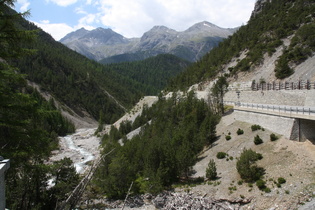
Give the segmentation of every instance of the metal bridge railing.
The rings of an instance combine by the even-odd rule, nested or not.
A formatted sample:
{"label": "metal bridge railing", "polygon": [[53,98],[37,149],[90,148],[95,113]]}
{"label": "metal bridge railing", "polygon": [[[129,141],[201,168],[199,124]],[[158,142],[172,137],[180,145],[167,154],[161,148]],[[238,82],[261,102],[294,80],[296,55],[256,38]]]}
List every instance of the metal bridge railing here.
{"label": "metal bridge railing", "polygon": [[224,101],[225,104],[235,105],[233,106],[237,107],[241,107],[245,108],[252,109],[267,111],[275,112],[280,113],[290,114],[305,115],[314,116],[315,114],[315,107],[297,106],[277,105],[263,104],[247,103],[231,101]]}

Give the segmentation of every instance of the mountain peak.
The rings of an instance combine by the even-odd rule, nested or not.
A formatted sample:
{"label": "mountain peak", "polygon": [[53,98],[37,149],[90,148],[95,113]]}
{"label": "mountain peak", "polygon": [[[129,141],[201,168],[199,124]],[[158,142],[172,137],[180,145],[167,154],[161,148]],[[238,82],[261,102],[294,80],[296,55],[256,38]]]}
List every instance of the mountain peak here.
{"label": "mountain peak", "polygon": [[105,28],[99,27],[91,31],[104,32],[112,32],[117,33],[115,32],[110,28]]}
{"label": "mountain peak", "polygon": [[83,27],[79,29],[68,34],[64,37],[61,40],[60,38],[60,42],[65,43],[67,43],[67,40],[76,40],[85,35],[90,32]]}
{"label": "mountain peak", "polygon": [[221,28],[217,26],[216,25],[206,21],[202,21],[202,22],[197,23],[192,26],[185,31],[186,32],[198,31],[203,30],[209,30],[207,31],[212,30],[217,28]]}
{"label": "mountain peak", "polygon": [[185,33],[193,35],[194,34],[203,34],[210,37],[223,37],[225,38],[233,34],[234,30],[232,29],[228,29],[222,28],[216,25],[206,21],[202,21],[202,22],[197,23],[192,26],[185,31],[184,31]]}
{"label": "mountain peak", "polygon": [[128,39],[117,33],[111,29],[97,28],[91,31],[87,31],[87,33],[80,37],[72,40],[62,40],[64,44],[93,59],[98,60],[116,55],[135,54],[138,52],[145,52],[146,55],[141,57],[157,55],[163,53],[168,53],[173,54],[190,61],[194,61],[200,58],[204,54],[213,48],[219,42],[223,39],[233,34],[233,30],[221,28],[207,21],[202,21],[202,22],[195,24],[185,31],[177,31],[162,25],[157,25],[153,27],[148,31],[143,34],[143,36],[137,39]]}
{"label": "mountain peak", "polygon": [[83,27],[79,29],[74,32],[80,32],[89,31],[87,30]]}
{"label": "mountain peak", "polygon": [[146,33],[153,33],[151,32],[156,33],[158,32],[163,33],[176,32],[176,31],[165,26],[161,25],[159,26],[155,26],[150,30]]}

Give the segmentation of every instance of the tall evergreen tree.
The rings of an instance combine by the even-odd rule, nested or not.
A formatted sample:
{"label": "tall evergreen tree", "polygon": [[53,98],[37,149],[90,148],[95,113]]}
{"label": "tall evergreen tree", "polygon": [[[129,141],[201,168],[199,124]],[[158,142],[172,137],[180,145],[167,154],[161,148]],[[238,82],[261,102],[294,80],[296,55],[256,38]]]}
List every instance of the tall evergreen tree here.
{"label": "tall evergreen tree", "polygon": [[226,77],[222,76],[220,76],[214,85],[211,89],[211,95],[219,113],[223,114],[224,112],[224,106],[223,99],[226,92],[227,94],[228,89],[228,85],[229,85],[227,81]]}
{"label": "tall evergreen tree", "polygon": [[[13,59],[21,59],[21,56],[31,53],[33,51],[21,47],[27,43],[37,38],[35,36],[36,31],[25,31],[20,29],[19,21],[29,13],[16,13],[9,6],[14,6],[15,0],[2,0],[0,3],[0,155],[11,160],[11,166],[8,172],[6,181],[7,203],[7,207],[11,209],[48,209],[56,207],[55,203],[48,205],[47,201],[52,197],[57,197],[53,191],[49,192],[47,189],[48,174],[52,174],[51,168],[44,164],[44,160],[48,158],[52,149],[56,148],[58,135],[63,135],[74,131],[74,126],[61,116],[61,114],[52,103],[44,100],[37,91],[27,85],[23,75],[19,74],[19,69],[11,65]],[[74,178],[65,182],[78,182]]]}

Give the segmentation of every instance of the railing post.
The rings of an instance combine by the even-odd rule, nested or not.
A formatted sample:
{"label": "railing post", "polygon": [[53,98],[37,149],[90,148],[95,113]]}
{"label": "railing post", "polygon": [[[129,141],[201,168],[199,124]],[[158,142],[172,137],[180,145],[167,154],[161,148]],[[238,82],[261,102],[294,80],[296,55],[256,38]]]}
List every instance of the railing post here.
{"label": "railing post", "polygon": [[310,90],[310,83],[308,79],[307,82],[307,89]]}

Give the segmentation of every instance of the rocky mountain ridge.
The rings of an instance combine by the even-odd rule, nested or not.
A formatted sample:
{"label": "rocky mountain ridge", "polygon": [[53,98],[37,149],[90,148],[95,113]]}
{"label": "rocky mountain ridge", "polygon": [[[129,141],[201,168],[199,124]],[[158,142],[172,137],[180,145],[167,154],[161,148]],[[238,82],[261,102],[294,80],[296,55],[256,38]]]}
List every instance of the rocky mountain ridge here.
{"label": "rocky mountain ridge", "polygon": [[[113,56],[120,56],[118,60],[122,61],[126,60],[125,56],[121,56],[128,54],[130,60],[140,60],[163,53],[169,53],[190,61],[196,61],[218,44],[221,41],[234,33],[238,29],[227,29],[221,28],[209,22],[203,21],[192,26],[186,30],[181,32],[162,26],[155,26],[149,31],[144,33],[142,37],[128,39],[110,29],[98,28],[91,31],[82,28],[74,32],[70,33],[60,40],[60,42],[79,53],[84,55],[89,58],[99,61]],[[103,63],[107,63],[106,59]]]}

